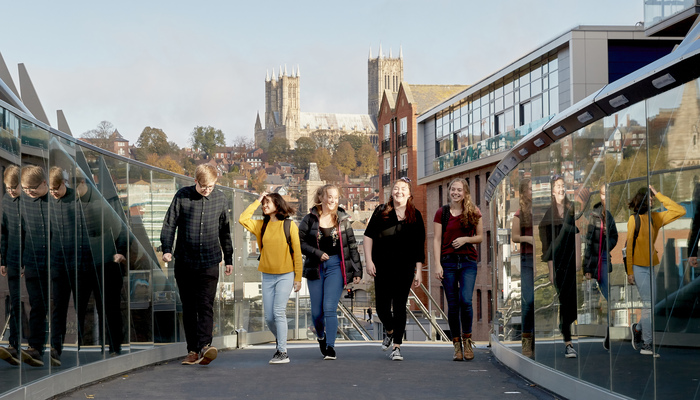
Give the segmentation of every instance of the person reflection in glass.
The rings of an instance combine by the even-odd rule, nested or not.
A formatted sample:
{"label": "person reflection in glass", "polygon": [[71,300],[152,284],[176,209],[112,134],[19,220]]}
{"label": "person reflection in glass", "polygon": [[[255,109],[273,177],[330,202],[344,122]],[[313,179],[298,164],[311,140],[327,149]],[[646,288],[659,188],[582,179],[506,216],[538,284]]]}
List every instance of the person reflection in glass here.
{"label": "person reflection in glass", "polygon": [[[610,252],[616,246],[618,239],[618,234],[615,222],[611,213],[606,210],[606,186],[603,184],[600,188],[600,195],[601,201],[594,205],[590,213],[589,218],[588,226],[585,239],[586,241],[583,264],[583,271],[586,279],[596,279],[599,289],[604,298],[608,301],[608,275],[612,270],[612,266]],[[607,351],[609,348],[609,325],[606,330],[606,334],[603,345]]]}
{"label": "person reflection in glass", "polygon": [[76,242],[75,238],[76,218],[76,197],[75,190],[66,186],[64,172],[62,168],[54,166],[49,171],[49,186],[51,214],[51,246],[50,250],[51,262],[51,282],[53,307],[51,317],[51,361],[53,366],[61,366],[60,357],[62,353],[66,332],[67,315],[71,293],[73,297],[74,304],[77,304],[76,297]]}
{"label": "person reflection in glass", "polygon": [[[575,224],[574,205],[566,196],[566,187],[563,177],[555,175],[551,182],[552,193],[551,206],[547,210],[539,226],[539,234],[542,245],[542,260],[548,264],[550,282],[555,286],[559,300],[560,329],[565,343],[565,358],[577,358],[577,353],[572,344],[571,325],[577,320],[576,272],[580,267],[580,251],[577,244],[579,231]],[[588,189],[583,188],[578,191],[576,199],[583,204],[587,203],[589,195]]]}
{"label": "person reflection in glass", "polygon": [[8,277],[8,286],[10,295],[9,346],[5,348],[0,347],[0,358],[13,365],[20,365],[18,350],[20,341],[19,334],[19,328],[21,319],[20,308],[20,284],[21,266],[20,262],[21,240],[20,207],[20,197],[21,189],[19,177],[21,169],[13,164],[6,168],[3,176],[6,192],[2,200],[2,220],[0,238],[0,252],[1,258],[0,275]]}
{"label": "person reflection in glass", "polygon": [[532,357],[534,350],[534,283],[533,240],[532,207],[532,192],[530,179],[524,179],[520,181],[519,190],[519,201],[520,207],[513,217],[512,226],[512,241],[520,244],[521,297],[522,327],[522,354],[527,357]]}
{"label": "person reflection in glass", "polygon": [[28,346],[26,350],[21,350],[22,361],[32,366],[38,367],[44,365],[43,356],[45,350],[46,336],[46,320],[48,309],[48,262],[49,256],[48,251],[48,193],[49,189],[46,180],[44,168],[34,165],[29,165],[22,168],[21,173],[22,194],[20,203],[21,211],[21,229],[23,242],[22,261],[24,268],[25,284],[30,305]]}
{"label": "person reflection in glass", "polygon": [[120,355],[121,351],[123,323],[120,304],[123,284],[123,277],[121,263],[125,261],[127,245],[126,229],[122,226],[122,220],[115,214],[115,210],[105,202],[97,190],[82,177],[76,177],[76,188],[78,203],[77,218],[78,270],[78,320],[80,345],[85,344],[85,322],[90,294],[94,295],[100,329],[105,326],[104,335],[101,335],[101,344],[103,336],[108,342],[110,356]]}
{"label": "person reflection in glass", "polygon": [[[629,208],[635,215],[630,215],[627,226],[627,246],[626,268],[628,284],[636,285],[643,304],[639,321],[630,326],[632,347],[643,355],[659,356],[654,350],[651,319],[652,297],[652,274],[656,273],[659,262],[658,254],[654,245],[658,236],[660,228],[684,216],[686,210],[669,198],[658,192],[651,185],[647,188],[641,187],[636,194],[628,203]],[[653,212],[651,210],[655,197],[660,200],[667,211]],[[636,227],[636,219],[639,220],[638,234],[634,235]],[[633,236],[638,236],[635,242]]]}

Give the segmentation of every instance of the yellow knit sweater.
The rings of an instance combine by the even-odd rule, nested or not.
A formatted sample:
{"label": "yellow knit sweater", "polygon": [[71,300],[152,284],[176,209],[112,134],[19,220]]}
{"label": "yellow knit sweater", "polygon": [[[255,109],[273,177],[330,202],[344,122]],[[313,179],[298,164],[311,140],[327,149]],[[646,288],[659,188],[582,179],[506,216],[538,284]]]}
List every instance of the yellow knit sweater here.
{"label": "yellow knit sweater", "polygon": [[[294,272],[295,280],[301,282],[302,272],[302,255],[297,224],[292,222],[290,228],[290,236],[292,247],[294,251],[294,258],[293,262],[288,248],[284,231],[283,221],[270,221],[267,225],[263,239],[262,253],[260,258],[258,270],[264,273],[273,274],[281,274]],[[261,204],[256,199],[239,217],[239,223],[257,237],[258,247],[260,249],[260,234],[264,220],[253,220],[251,217]]]}
{"label": "yellow knit sweater", "polygon": [[[640,228],[633,254],[633,244],[635,225],[635,221],[634,214],[629,217],[627,228],[627,261],[626,270],[628,275],[633,275],[633,265],[649,267],[659,264],[659,260],[657,252],[654,246],[660,228],[685,215],[685,209],[666,196],[657,192],[656,197],[663,204],[667,211],[659,212],[649,212],[639,216],[640,220]],[[649,249],[649,243],[652,243],[653,259],[653,264],[650,260],[651,251]],[[650,213],[653,223],[649,228],[649,217]],[[648,237],[651,229],[651,241]]]}

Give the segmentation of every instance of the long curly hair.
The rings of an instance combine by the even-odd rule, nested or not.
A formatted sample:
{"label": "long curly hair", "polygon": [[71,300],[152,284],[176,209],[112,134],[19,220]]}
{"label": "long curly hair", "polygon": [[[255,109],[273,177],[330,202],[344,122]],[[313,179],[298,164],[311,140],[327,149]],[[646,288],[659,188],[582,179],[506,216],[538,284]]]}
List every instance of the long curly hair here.
{"label": "long curly hair", "polygon": [[448,184],[448,193],[455,183],[461,183],[464,191],[464,197],[461,202],[462,210],[462,214],[460,218],[461,227],[466,228],[471,225],[476,226],[481,218],[481,215],[477,208],[471,200],[471,196],[469,186],[467,182],[464,178],[455,178]]}
{"label": "long curly hair", "polygon": [[[411,223],[416,222],[416,210],[415,206],[413,202],[412,190],[412,186],[410,180],[405,178],[400,178],[393,182],[395,183],[392,186],[392,192],[394,187],[400,182],[407,184],[411,195],[409,196],[406,204],[405,217],[406,222]],[[383,210],[381,215],[384,220],[388,219],[391,211],[395,209],[394,204],[393,193],[389,198]]]}
{"label": "long curly hair", "polygon": [[642,187],[637,192],[633,198],[629,200],[628,206],[631,210],[640,215],[646,214],[650,208],[650,204],[649,197],[653,197],[651,192],[648,188]]}
{"label": "long curly hair", "polygon": [[[289,205],[280,194],[276,193],[272,193],[266,195],[263,202],[270,201],[275,205],[276,209],[276,213],[275,215],[278,220],[283,220],[296,213],[295,208]],[[264,221],[269,221],[270,217],[269,215],[264,215]]]}
{"label": "long curly hair", "polygon": [[[321,216],[323,212],[322,201],[323,203],[323,197],[327,195],[329,190],[335,189],[338,193],[339,198],[340,196],[340,190],[336,185],[332,184],[327,184],[322,186],[317,189],[313,199],[314,206],[317,211],[319,216]],[[337,212],[338,208],[337,208],[331,212],[332,216],[333,225],[336,226],[338,225],[338,217]]]}
{"label": "long curly hair", "polygon": [[[557,210],[556,205],[556,201],[555,196],[553,192],[554,190],[554,183],[560,180],[565,183],[564,177],[559,175],[554,175],[551,180],[551,202],[552,210],[555,211]],[[563,202],[564,208],[564,213],[568,212],[572,206],[571,202],[565,194]]]}
{"label": "long curly hair", "polygon": [[529,193],[531,186],[531,180],[526,178],[521,180],[519,186],[520,223],[522,227],[527,227],[532,226],[532,198],[531,193]]}

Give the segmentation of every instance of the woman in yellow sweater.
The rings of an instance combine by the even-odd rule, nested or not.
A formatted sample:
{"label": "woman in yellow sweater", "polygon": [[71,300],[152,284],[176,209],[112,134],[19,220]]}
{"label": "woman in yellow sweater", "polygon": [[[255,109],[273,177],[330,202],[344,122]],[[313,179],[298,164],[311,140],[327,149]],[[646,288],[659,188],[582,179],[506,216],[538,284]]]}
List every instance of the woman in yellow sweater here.
{"label": "woman in yellow sweater", "polygon": [[[640,188],[627,205],[636,214],[629,217],[627,228],[627,250],[626,269],[629,285],[636,285],[643,303],[642,311],[639,322],[632,324],[630,328],[632,335],[632,347],[644,355],[654,355],[653,339],[651,321],[652,297],[652,274],[659,263],[659,258],[654,246],[660,228],[685,215],[685,209],[669,198],[658,192],[651,185],[647,188]],[[667,210],[662,212],[650,212],[654,198],[658,198]],[[636,223],[635,218],[640,222],[636,241],[634,240]]]}
{"label": "woman in yellow sweater", "polygon": [[[277,341],[276,351],[269,363],[274,364],[289,363],[287,352],[287,330],[286,306],[293,286],[295,293],[301,289],[302,265],[302,256],[299,239],[298,228],[294,222],[290,222],[290,232],[291,250],[289,247],[284,229],[284,220],[295,213],[295,209],[288,205],[280,195],[276,193],[268,194],[263,192],[258,199],[249,206],[239,217],[239,223],[256,236],[261,255],[258,268],[262,273],[262,283],[263,305],[266,325],[275,336]],[[254,220],[250,218],[262,203],[263,220]]]}

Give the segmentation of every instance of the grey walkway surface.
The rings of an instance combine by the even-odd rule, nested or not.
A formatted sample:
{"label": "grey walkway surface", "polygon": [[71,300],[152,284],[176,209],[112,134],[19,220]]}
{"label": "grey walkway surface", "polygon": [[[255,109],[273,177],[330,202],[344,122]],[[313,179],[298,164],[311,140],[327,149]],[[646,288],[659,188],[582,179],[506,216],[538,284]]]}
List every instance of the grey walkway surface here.
{"label": "grey walkway surface", "polygon": [[293,399],[511,399],[553,399],[558,397],[532,384],[499,363],[484,344],[479,344],[472,362],[452,362],[452,345],[441,344],[404,343],[402,347],[403,362],[389,360],[387,351],[382,353],[379,342],[337,343],[336,351],[339,359],[332,361],[323,360],[317,345],[310,342],[294,342],[289,345],[290,364],[277,365],[267,364],[274,352],[274,345],[262,345],[220,352],[217,359],[208,366],[183,366],[176,360],[147,367],[91,385],[63,395],[60,399]]}

